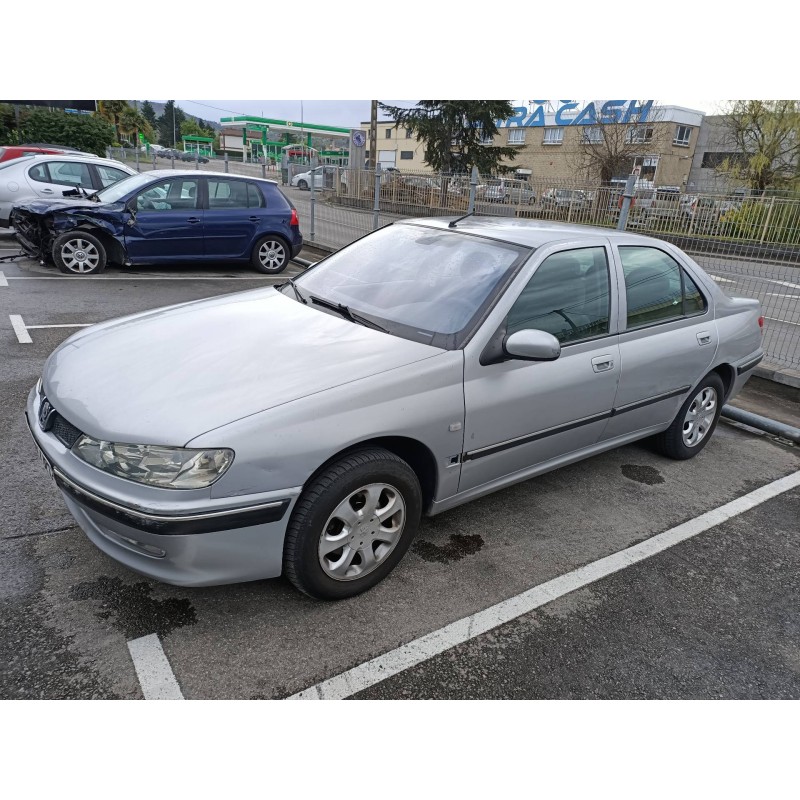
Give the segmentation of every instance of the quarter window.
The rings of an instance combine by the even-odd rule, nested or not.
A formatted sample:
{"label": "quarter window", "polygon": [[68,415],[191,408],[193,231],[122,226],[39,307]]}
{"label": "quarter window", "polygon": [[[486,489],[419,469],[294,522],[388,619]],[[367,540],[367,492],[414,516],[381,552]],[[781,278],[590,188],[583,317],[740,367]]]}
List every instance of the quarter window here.
{"label": "quarter window", "polygon": [[256,185],[248,182],[247,187],[248,208],[255,208],[264,207],[265,204],[263,195]]}
{"label": "quarter window", "polygon": [[37,182],[51,183],[46,164],[38,164],[28,170],[28,177]]}
{"label": "quarter window", "polygon": [[671,256],[660,250],[651,247],[621,246],[619,250],[625,279],[627,303],[627,329],[676,319],[704,312],[706,308],[706,301],[696,284]]}
{"label": "quarter window", "polygon": [[525,329],[538,329],[553,334],[562,343],[569,343],[608,334],[610,314],[610,282],[606,250],[602,247],[593,247],[555,253],[544,260],[520,295],[509,313],[507,324],[508,334]]}

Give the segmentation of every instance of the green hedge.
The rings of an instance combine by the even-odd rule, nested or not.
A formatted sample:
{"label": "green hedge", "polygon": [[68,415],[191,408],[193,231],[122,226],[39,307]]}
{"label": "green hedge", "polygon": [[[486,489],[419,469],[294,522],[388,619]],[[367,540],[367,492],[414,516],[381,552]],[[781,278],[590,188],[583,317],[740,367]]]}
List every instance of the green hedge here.
{"label": "green hedge", "polygon": [[785,244],[800,244],[800,202],[765,199],[761,200],[747,201],[738,209],[727,212],[722,219],[721,232],[724,236],[766,243]]}
{"label": "green hedge", "polygon": [[70,114],[60,111],[36,110],[26,114],[21,126],[21,142],[41,142],[51,144],[58,144],[103,156],[115,140],[114,128],[108,121],[96,115]]}

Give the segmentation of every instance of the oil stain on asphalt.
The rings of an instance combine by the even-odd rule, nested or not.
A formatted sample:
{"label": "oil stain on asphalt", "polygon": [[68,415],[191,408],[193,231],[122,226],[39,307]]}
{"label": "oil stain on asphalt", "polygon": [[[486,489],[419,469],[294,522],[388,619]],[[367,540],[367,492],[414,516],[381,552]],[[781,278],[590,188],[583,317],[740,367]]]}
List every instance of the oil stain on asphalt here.
{"label": "oil stain on asphalt", "polygon": [[195,624],[197,620],[194,608],[189,600],[184,598],[170,598],[161,601],[152,597],[153,586],[145,581],[127,585],[118,577],[101,576],[96,580],[78,584],[70,589],[70,597],[75,600],[92,600],[100,602],[95,612],[100,619],[109,620],[128,640],[155,633],[163,638],[176,628]]}
{"label": "oil stain on asphalt", "polygon": [[425,540],[416,540],[412,546],[412,552],[429,562],[448,563],[455,561],[476,553],[483,547],[484,541],[480,535],[450,534],[448,545],[440,546]]}
{"label": "oil stain on asphalt", "polygon": [[621,471],[624,477],[634,481],[648,485],[664,484],[665,480],[659,470],[651,466],[643,465],[626,464],[621,466]]}

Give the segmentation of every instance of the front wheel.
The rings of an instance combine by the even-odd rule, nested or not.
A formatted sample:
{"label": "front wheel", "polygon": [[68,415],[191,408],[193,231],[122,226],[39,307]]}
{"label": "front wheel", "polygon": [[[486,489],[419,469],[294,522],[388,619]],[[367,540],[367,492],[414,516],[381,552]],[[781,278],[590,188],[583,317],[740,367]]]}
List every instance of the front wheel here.
{"label": "front wheel", "polygon": [[99,239],[91,234],[81,230],[64,233],[58,236],[53,243],[52,254],[54,262],[61,272],[74,275],[88,275],[101,273],[105,269],[107,261],[107,256],[105,248]]}
{"label": "front wheel", "polygon": [[383,448],[368,448],[351,453],[332,463],[315,477],[298,500],[288,527],[284,547],[283,569],[286,576],[297,589],[315,598],[336,600],[356,595],[371,588],[385,578],[401,560],[416,533],[421,514],[422,498],[417,476],[405,461]]}
{"label": "front wheel", "polygon": [[684,460],[694,457],[706,446],[712,435],[718,422],[724,397],[724,387],[721,379],[717,373],[709,373],[690,394],[689,398],[684,403],[669,428],[654,438],[655,447],[663,454],[673,459]]}
{"label": "front wheel", "polygon": [[309,187],[308,183],[304,180],[300,180],[297,185],[301,190],[307,190]]}
{"label": "front wheel", "polygon": [[251,263],[256,270],[267,274],[277,274],[283,271],[289,262],[290,258],[289,245],[280,237],[271,235],[263,238],[256,243],[251,256]]}

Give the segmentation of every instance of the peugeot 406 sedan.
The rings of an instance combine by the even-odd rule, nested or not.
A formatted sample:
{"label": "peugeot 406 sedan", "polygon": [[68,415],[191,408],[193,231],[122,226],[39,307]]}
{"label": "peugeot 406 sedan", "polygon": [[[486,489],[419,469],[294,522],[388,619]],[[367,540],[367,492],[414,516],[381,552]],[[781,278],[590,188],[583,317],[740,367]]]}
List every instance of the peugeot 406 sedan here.
{"label": "peugeot 406 sedan", "polygon": [[27,420],[41,456],[75,519],[95,545],[130,568],[153,578],[188,587],[286,576],[298,589],[318,598],[342,598],[364,591],[386,577],[408,549],[422,514],[432,515],[542,473],[648,436],[670,458],[689,459],[707,447],[723,404],[739,391],[762,356],[759,306],[755,300],[727,298],[695,262],[674,246],[651,238],[599,229],[518,220],[466,218],[398,222],[359,240],[279,287],[271,287],[159,309],[103,323],[74,334],[53,352],[27,402]]}

